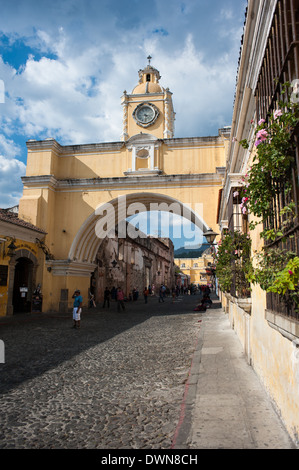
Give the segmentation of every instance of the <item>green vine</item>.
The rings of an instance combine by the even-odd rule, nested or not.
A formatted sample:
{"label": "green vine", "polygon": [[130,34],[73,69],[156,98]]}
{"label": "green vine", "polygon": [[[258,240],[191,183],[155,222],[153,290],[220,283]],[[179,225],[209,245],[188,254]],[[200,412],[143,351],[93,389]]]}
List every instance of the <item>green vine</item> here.
{"label": "green vine", "polygon": [[[296,215],[296,205],[291,199],[291,173],[294,160],[294,144],[292,140],[292,134],[299,121],[299,111],[298,104],[290,101],[286,104],[280,101],[279,108],[269,116],[268,123],[263,119],[259,121],[255,134],[254,146],[256,150],[251,167],[243,179],[242,198],[241,209],[243,214],[251,213],[258,218],[258,222],[250,222],[249,227],[251,231],[261,222],[265,224],[272,215],[272,201],[281,196],[283,192],[288,203],[279,211],[283,221],[279,229],[266,228],[260,235],[266,242],[270,243],[280,240],[284,242],[293,235],[287,234],[294,226]],[[299,312],[299,259],[297,255],[286,250],[274,249],[266,245],[261,252],[255,255],[255,268],[250,269],[247,277],[250,282],[259,284],[264,291],[278,293],[287,305],[294,305]],[[246,139],[238,142],[243,148],[249,149],[251,145]],[[289,84],[285,84],[283,92],[287,91]]]}
{"label": "green vine", "polygon": [[219,247],[216,256],[216,275],[222,291],[230,293],[234,282],[237,295],[242,298],[250,296],[250,285],[247,276],[252,271],[252,267],[250,258],[251,248],[251,240],[249,236],[236,231],[232,233],[228,232],[219,243]]}

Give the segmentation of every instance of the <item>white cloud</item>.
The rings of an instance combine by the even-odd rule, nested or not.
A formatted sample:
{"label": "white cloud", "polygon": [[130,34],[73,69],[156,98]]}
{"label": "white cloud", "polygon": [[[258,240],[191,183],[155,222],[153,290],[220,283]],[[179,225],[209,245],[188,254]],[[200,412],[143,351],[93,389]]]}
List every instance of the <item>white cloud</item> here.
{"label": "white cloud", "polygon": [[[134,15],[124,1],[113,0],[89,1],[87,9],[85,1],[75,0],[40,2],[14,0],[3,5],[1,31],[7,35],[10,48],[17,44],[32,48],[27,58],[25,52],[21,67],[14,63],[13,55],[4,62],[0,55],[0,78],[5,83],[5,104],[0,104],[0,126],[5,139],[0,140],[1,169],[5,172],[0,174],[0,188],[4,177],[13,168],[17,179],[24,169],[24,163],[18,164],[18,158],[25,162],[25,143],[27,139],[54,137],[62,144],[113,141],[119,140],[122,132],[122,117],[121,96],[125,88],[129,94],[138,82],[138,70],[146,65],[146,56],[152,54],[152,64],[162,74],[161,85],[173,92],[174,107],[176,112],[176,137],[216,134],[219,127],[230,124],[231,119],[237,62],[243,17],[236,19],[236,7],[241,10],[239,0],[229,0],[225,10],[221,1],[216,0],[212,8],[207,0],[173,0],[171,9],[168,2],[163,0],[153,1],[150,11],[143,2],[134,2]],[[22,149],[14,145],[12,140],[16,134],[24,143]],[[211,33],[206,35],[209,20]]]}
{"label": "white cloud", "polygon": [[11,207],[18,204],[20,198],[22,194],[22,187],[21,176],[24,176],[26,170],[26,166],[20,161],[14,158],[7,158],[0,154],[0,207],[3,208]]}
{"label": "white cloud", "polygon": [[18,145],[16,145],[14,141],[9,139],[5,138],[5,136],[0,134],[0,149],[2,152],[2,153],[6,155],[8,159],[19,155],[20,153],[20,149]]}
{"label": "white cloud", "polygon": [[[13,75],[10,82],[11,102],[18,96],[22,96],[23,104],[17,103],[11,112],[12,116],[18,114],[25,135],[29,138],[35,138],[38,134],[50,135],[65,143],[83,143],[101,140],[105,141],[119,140],[122,130],[122,112],[120,100],[124,88],[128,88],[129,94],[138,81],[137,66],[139,52],[122,54],[122,51],[111,51],[111,66],[101,74],[101,55],[97,49],[92,47],[76,58],[70,57],[51,59],[44,57],[39,60],[30,57],[21,73]],[[204,63],[202,53],[196,49],[192,35],[189,34],[182,49],[177,51],[175,61],[162,49],[158,41],[146,42],[144,47],[158,58],[155,64],[162,74],[161,84],[172,91],[176,114],[176,136],[202,135],[207,125],[217,133],[219,127],[230,124],[228,114],[223,119],[223,113],[233,98],[231,93],[235,77],[234,69],[229,56],[225,56],[215,64]]]}
{"label": "white cloud", "polygon": [[25,164],[18,159],[20,152],[19,146],[12,140],[5,138],[5,136],[0,134],[0,207],[3,208],[9,207],[17,205],[22,194],[22,187],[21,176],[25,175],[26,168]]}

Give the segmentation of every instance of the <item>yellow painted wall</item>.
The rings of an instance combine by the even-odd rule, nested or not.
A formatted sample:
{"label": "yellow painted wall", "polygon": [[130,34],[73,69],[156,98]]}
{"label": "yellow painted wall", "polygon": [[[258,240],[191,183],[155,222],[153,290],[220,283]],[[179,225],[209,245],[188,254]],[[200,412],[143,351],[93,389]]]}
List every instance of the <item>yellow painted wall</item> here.
{"label": "yellow painted wall", "polygon": [[193,148],[184,147],[170,148],[165,147],[165,152],[163,156],[163,171],[167,174],[172,174],[176,173],[185,174],[195,174],[216,173],[216,167],[225,167],[225,153],[223,143],[221,146],[216,140],[209,145],[205,146],[204,145],[199,148],[195,144]]}
{"label": "yellow painted wall", "polygon": [[[253,286],[252,295],[252,300],[253,306],[251,318],[251,329],[250,334],[252,365],[259,376],[278,410],[280,410],[281,416],[290,434],[293,438],[298,440],[299,432],[299,359],[298,350],[291,340],[287,338],[270,326],[266,318],[266,293],[258,286]],[[257,249],[261,249],[262,244],[259,236],[260,230],[258,229],[253,232],[253,250]]]}
{"label": "yellow painted wall", "polygon": [[[28,150],[26,176],[53,175],[58,179],[99,178],[125,177],[123,173],[132,167],[132,153],[123,145],[122,149],[115,151],[108,149],[102,152],[90,149],[90,152],[82,152],[82,154],[71,153],[57,155],[57,151],[36,151]],[[192,140],[186,144],[180,143],[168,145],[165,142],[160,148],[155,150],[155,166],[158,166],[166,175],[179,174],[205,174],[216,173],[218,167],[225,167],[226,157],[226,141],[219,137],[217,137],[208,142],[192,143]],[[151,134],[155,133],[151,129]]]}

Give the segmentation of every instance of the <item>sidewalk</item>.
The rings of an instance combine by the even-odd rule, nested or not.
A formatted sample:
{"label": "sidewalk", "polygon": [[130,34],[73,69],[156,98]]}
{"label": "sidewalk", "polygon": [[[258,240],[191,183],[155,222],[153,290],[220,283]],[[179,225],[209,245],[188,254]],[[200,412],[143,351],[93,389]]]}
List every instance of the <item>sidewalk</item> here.
{"label": "sidewalk", "polygon": [[247,363],[241,345],[222,308],[208,310],[204,313],[200,322],[200,336],[194,356],[188,383],[186,389],[183,413],[173,448],[181,449],[296,449],[274,409],[258,377],[251,366]]}

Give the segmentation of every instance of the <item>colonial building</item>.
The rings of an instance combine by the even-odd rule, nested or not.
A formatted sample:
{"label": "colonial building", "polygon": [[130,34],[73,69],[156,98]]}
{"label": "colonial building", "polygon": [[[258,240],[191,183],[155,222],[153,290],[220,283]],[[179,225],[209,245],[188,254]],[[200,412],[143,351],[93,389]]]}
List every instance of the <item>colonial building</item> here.
{"label": "colonial building", "polygon": [[0,209],[0,316],[10,315],[17,313],[31,312],[34,308],[32,300],[34,292],[38,285],[38,281],[41,277],[40,269],[43,264],[44,252],[42,249],[44,246],[43,241],[45,237],[46,233],[37,227],[19,218],[15,210],[5,209]]}
{"label": "colonial building", "polygon": [[[229,139],[229,129],[223,127],[216,136],[187,138],[174,138],[175,116],[172,94],[169,89],[161,86],[159,72],[150,63],[139,72],[139,81],[131,94],[124,92],[121,102],[123,117],[123,127],[120,141],[78,145],[63,146],[53,139],[27,142],[28,152],[26,174],[22,179],[24,187],[19,206],[20,217],[44,230],[47,234],[45,242],[51,255],[44,260],[39,281],[43,286],[44,300],[44,310],[58,310],[59,306],[72,305],[71,292],[80,285],[85,305],[87,305],[91,278],[98,269],[97,256],[108,230],[117,225],[122,238],[127,238],[123,230],[126,219],[137,211],[166,210],[187,217],[205,232],[210,228],[215,231],[218,196],[222,183]],[[158,282],[153,276],[154,271],[150,270],[149,283]]]}
{"label": "colonial building", "polygon": [[[288,103],[291,99],[292,106],[298,103],[299,63],[299,0],[249,0],[239,63],[231,136],[223,189],[218,214],[218,221],[224,243],[237,233],[251,239],[254,276],[247,279],[249,289],[242,290],[235,275],[230,285],[225,284],[222,294],[222,302],[231,323],[242,343],[249,362],[260,377],[293,439],[298,442],[299,428],[299,322],[298,309],[299,303],[298,268],[288,268],[288,261],[294,264],[299,262],[298,211],[298,154],[298,124],[286,124],[286,119],[294,119],[295,115]],[[234,247],[236,252],[231,252],[231,261],[226,265],[234,275],[242,265],[240,247]],[[283,134],[288,139],[289,145],[281,153],[281,143],[276,139]],[[281,264],[280,272],[284,274],[285,290],[277,291],[283,278],[274,272]],[[272,150],[263,161],[263,152],[267,152],[267,146],[271,146]]]}
{"label": "colonial building", "polygon": [[209,285],[214,286],[214,260],[213,256],[209,252],[209,248],[201,257],[197,258],[175,258],[175,264],[180,270],[188,278],[189,284],[193,284],[197,286],[205,285]]}
{"label": "colonial building", "polygon": [[136,290],[141,296],[145,287],[151,286],[151,290],[153,294],[159,294],[159,289],[162,284],[170,289],[175,286],[174,265],[174,248],[171,239],[161,239],[148,236],[138,237],[134,239],[129,236],[125,239],[120,239],[116,236],[112,238],[106,237],[103,241],[97,254],[96,262],[98,266],[93,275],[91,281],[91,290],[97,302],[102,301],[105,288],[108,287],[109,291],[114,287],[121,287],[127,298],[133,297],[133,290]]}

